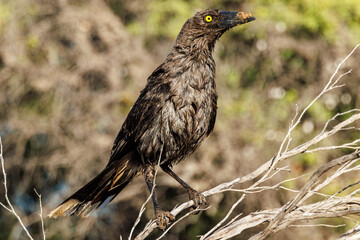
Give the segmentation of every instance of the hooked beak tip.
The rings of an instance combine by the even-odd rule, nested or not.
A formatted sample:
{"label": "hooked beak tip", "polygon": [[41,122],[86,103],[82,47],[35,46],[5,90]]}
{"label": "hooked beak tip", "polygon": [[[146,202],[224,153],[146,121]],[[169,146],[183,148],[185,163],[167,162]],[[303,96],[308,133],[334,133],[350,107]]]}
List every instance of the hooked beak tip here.
{"label": "hooked beak tip", "polygon": [[242,22],[245,23],[256,20],[256,18],[250,13],[238,12],[237,15],[238,18],[241,19]]}

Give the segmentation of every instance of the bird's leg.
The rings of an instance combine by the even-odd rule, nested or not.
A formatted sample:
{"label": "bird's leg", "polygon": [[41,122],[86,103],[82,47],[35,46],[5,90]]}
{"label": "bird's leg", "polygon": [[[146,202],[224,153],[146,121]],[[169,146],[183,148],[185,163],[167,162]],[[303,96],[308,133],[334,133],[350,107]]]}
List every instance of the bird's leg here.
{"label": "bird's leg", "polygon": [[161,165],[161,167],[163,170],[163,171],[167,173],[171,176],[184,187],[187,191],[189,195],[189,199],[192,200],[193,200],[194,204],[194,205],[195,206],[190,209],[193,210],[202,206],[206,205],[206,199],[203,194],[198,192],[191,187],[178,176],[166,165]]}
{"label": "bird's leg", "polygon": [[151,195],[152,192],[152,200],[153,202],[156,219],[156,223],[158,228],[164,231],[167,227],[170,222],[171,221],[175,220],[175,217],[171,215],[169,211],[165,211],[161,210],[159,205],[157,201],[156,191],[154,185],[155,171],[154,166],[150,165],[146,167],[145,172],[145,180]]}

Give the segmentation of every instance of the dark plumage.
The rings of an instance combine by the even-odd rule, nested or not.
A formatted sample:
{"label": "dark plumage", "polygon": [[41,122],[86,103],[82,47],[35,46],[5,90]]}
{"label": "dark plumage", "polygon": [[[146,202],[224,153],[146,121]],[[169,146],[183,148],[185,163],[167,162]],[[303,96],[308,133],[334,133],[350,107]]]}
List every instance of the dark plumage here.
{"label": "dark plumage", "polygon": [[[217,108],[217,95],[215,87],[215,64],[212,54],[216,40],[220,38],[222,34],[232,27],[254,20],[251,15],[240,12],[228,12],[216,10],[206,10],[197,13],[184,24],[170,53],[165,60],[151,75],[148,79],[147,84],[129,113],[122,127],[115,140],[108,165],[100,174],[70,197],[48,215],[54,217],[70,215],[86,216],[93,210],[101,205],[109,202],[137,175],[144,174],[146,182],[150,191],[152,190],[156,164],[160,164],[161,168],[177,180],[189,192],[189,198],[194,201],[194,207],[198,207],[206,203],[204,196],[193,189],[178,177],[170,168],[190,155],[212,131],[215,123]],[[153,200],[158,227],[163,230],[173,218],[169,212],[161,210],[156,199],[156,194],[154,190]]]}

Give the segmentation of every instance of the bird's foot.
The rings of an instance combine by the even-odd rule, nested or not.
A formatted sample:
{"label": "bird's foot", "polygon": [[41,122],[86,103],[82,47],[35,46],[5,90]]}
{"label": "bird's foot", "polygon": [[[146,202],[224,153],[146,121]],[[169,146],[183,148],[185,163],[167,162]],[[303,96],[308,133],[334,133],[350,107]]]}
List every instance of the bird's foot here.
{"label": "bird's foot", "polygon": [[165,231],[170,222],[175,220],[175,217],[172,215],[171,215],[169,211],[164,211],[160,209],[158,209],[155,214],[156,216],[156,221],[157,227],[161,230]]}
{"label": "bird's foot", "polygon": [[[190,211],[193,211],[200,207],[205,206],[206,204],[206,200],[205,196],[201,193],[200,193],[193,189],[189,189],[188,191],[189,195],[189,199],[192,200],[193,200],[194,204],[190,209]],[[194,214],[198,214],[199,212],[200,211],[196,211],[192,213]]]}

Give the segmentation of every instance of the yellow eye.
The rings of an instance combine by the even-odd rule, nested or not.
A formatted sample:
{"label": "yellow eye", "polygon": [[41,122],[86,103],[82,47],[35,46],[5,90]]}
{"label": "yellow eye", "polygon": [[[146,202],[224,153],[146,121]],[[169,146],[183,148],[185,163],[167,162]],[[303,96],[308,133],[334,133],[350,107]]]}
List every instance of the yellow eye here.
{"label": "yellow eye", "polygon": [[209,15],[205,17],[205,21],[207,22],[211,22],[213,18],[211,18],[213,17]]}

